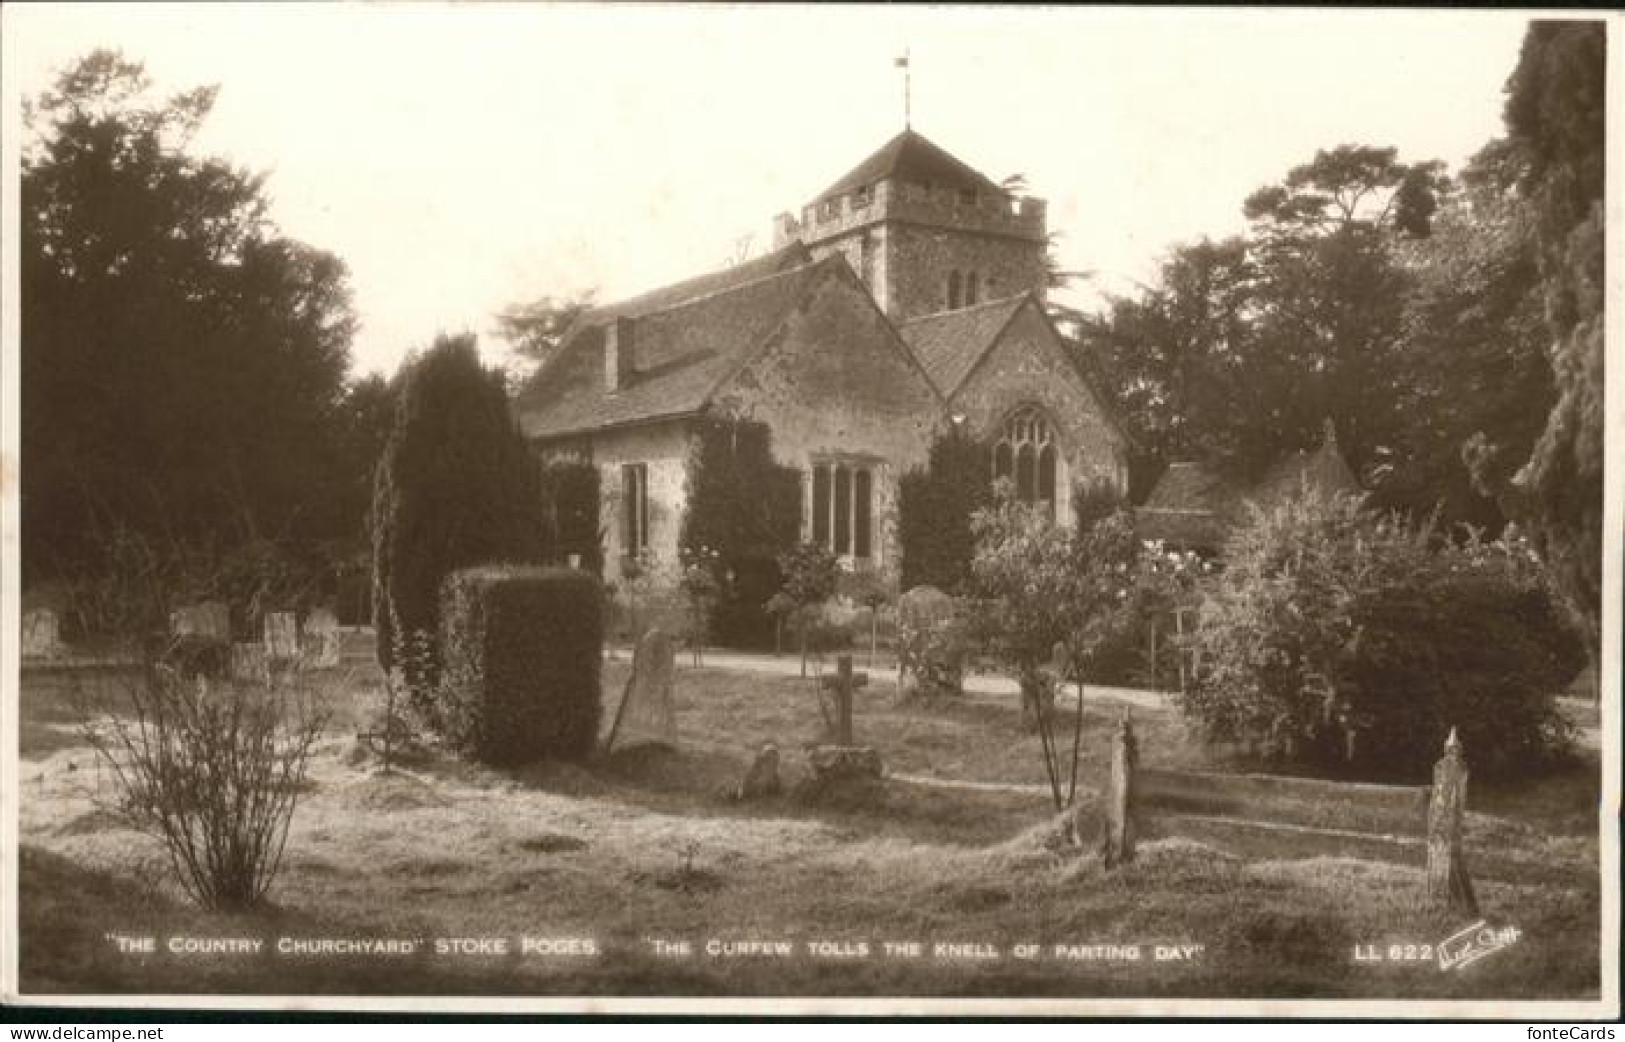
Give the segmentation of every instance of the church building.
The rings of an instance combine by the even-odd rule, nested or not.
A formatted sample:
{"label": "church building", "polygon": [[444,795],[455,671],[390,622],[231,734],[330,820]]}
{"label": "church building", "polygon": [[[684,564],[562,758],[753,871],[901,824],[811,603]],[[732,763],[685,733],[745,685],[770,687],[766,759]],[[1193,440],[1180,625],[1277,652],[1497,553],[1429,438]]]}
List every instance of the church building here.
{"label": "church building", "polygon": [[668,568],[676,561],[696,419],[717,415],[766,423],[776,459],[802,473],[802,536],[832,549],[846,566],[896,573],[898,486],[902,474],[925,463],[930,443],[955,425],[990,444],[996,474],[1012,479],[1021,498],[1044,504],[1060,524],[1070,523],[1072,488],[1101,478],[1127,489],[1125,436],[1045,312],[1047,228],[1044,201],[1017,197],[911,129],[900,133],[801,209],[775,219],[773,249],[764,256],[589,311],[515,400],[517,421],[542,458],[587,460],[599,468],[606,579],[620,578],[622,561],[641,554]]}

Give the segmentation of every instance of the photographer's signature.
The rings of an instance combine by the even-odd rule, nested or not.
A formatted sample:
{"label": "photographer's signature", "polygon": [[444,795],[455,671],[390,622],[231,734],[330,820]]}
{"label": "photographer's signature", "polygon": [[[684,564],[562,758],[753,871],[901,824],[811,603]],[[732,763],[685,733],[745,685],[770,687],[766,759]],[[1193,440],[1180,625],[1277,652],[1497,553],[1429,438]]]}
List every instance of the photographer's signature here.
{"label": "photographer's signature", "polygon": [[1521,939],[1521,932],[1516,926],[1508,925],[1497,927],[1490,926],[1485,919],[1479,921],[1451,935],[1437,945],[1437,959],[1441,971],[1463,968],[1493,953],[1508,947]]}

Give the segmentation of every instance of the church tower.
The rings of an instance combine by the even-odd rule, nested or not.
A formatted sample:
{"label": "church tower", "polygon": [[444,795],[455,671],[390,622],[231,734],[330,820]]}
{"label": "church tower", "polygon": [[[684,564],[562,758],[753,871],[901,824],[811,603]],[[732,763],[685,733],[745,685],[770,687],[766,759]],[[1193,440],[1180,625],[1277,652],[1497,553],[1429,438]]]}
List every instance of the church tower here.
{"label": "church tower", "polygon": [[907,128],[805,206],[799,218],[785,213],[775,218],[774,248],[800,240],[819,258],[839,251],[863,280],[884,312],[895,322],[1033,291],[1042,297],[1045,287],[1046,217],[1044,200],[1029,197],[1019,199],[913,130]]}

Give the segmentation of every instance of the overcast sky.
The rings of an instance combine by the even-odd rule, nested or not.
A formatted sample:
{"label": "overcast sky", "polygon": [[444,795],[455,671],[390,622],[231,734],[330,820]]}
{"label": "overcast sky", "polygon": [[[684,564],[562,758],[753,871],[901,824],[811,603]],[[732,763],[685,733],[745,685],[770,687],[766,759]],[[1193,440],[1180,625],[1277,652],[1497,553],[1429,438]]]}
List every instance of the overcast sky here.
{"label": "overcast sky", "polygon": [[902,83],[892,58],[906,47],[912,58],[914,128],[996,180],[1019,170],[1046,199],[1067,267],[1092,270],[1099,290],[1123,291],[1152,276],[1158,258],[1177,243],[1241,230],[1241,199],[1322,148],[1352,142],[1398,146],[1403,159],[1442,158],[1454,169],[1501,128],[1502,87],[1515,62],[1525,17],[1505,12],[1146,11],[980,8],[766,8],[351,3],[266,5],[6,5],[5,72],[11,90],[36,93],[63,67],[96,46],[122,48],[167,89],[218,83],[221,95],[199,146],[269,174],[274,216],[287,234],[337,253],[348,263],[363,327],[355,346],[356,371],[392,371],[403,353],[443,330],[474,329],[497,358],[491,316],[508,302],[594,286],[609,299],[722,265],[748,235],[765,250],[773,214],[798,207],[902,128]]}

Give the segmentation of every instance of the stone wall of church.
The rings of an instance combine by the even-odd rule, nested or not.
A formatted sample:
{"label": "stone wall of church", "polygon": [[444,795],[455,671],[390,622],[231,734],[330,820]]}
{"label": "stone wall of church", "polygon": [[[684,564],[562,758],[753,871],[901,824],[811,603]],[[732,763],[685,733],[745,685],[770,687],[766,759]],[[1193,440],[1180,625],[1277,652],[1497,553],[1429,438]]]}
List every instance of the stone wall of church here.
{"label": "stone wall of church", "polygon": [[949,272],[977,273],[979,285],[978,301],[994,300],[1030,290],[1042,291],[1045,278],[1044,243],[1034,240],[981,234],[907,224],[895,224],[889,227],[885,258],[887,293],[885,300],[887,312],[895,321],[948,309]]}
{"label": "stone wall of church", "polygon": [[687,469],[692,443],[686,422],[673,421],[664,423],[597,432],[589,436],[544,447],[543,460],[568,458],[590,461],[598,467],[600,483],[600,525],[604,532],[604,580],[617,583],[622,577],[621,561],[626,557],[623,465],[643,464],[647,467],[648,545],[657,569],[672,582],[676,582],[680,533],[687,502]]}
{"label": "stone wall of church", "polygon": [[1109,479],[1127,493],[1127,444],[1108,418],[1097,398],[1065,355],[1060,340],[1037,307],[1027,306],[1014,318],[1004,337],[971,373],[950,403],[951,410],[964,415],[971,430],[979,437],[995,439],[1005,417],[1023,405],[1037,405],[1055,426],[1065,467],[1062,479],[1071,486],[1097,478]]}
{"label": "stone wall of church", "polygon": [[[879,567],[895,571],[899,558],[897,539],[897,485],[902,472],[925,462],[930,442],[945,419],[942,402],[885,319],[851,273],[836,266],[813,292],[806,306],[792,315],[777,340],[732,378],[716,399],[716,408],[722,412],[769,424],[774,454],[780,463],[799,469],[809,483],[812,465],[825,461],[868,467],[873,477],[872,537]],[[809,489],[804,485],[804,514],[811,499]]]}

